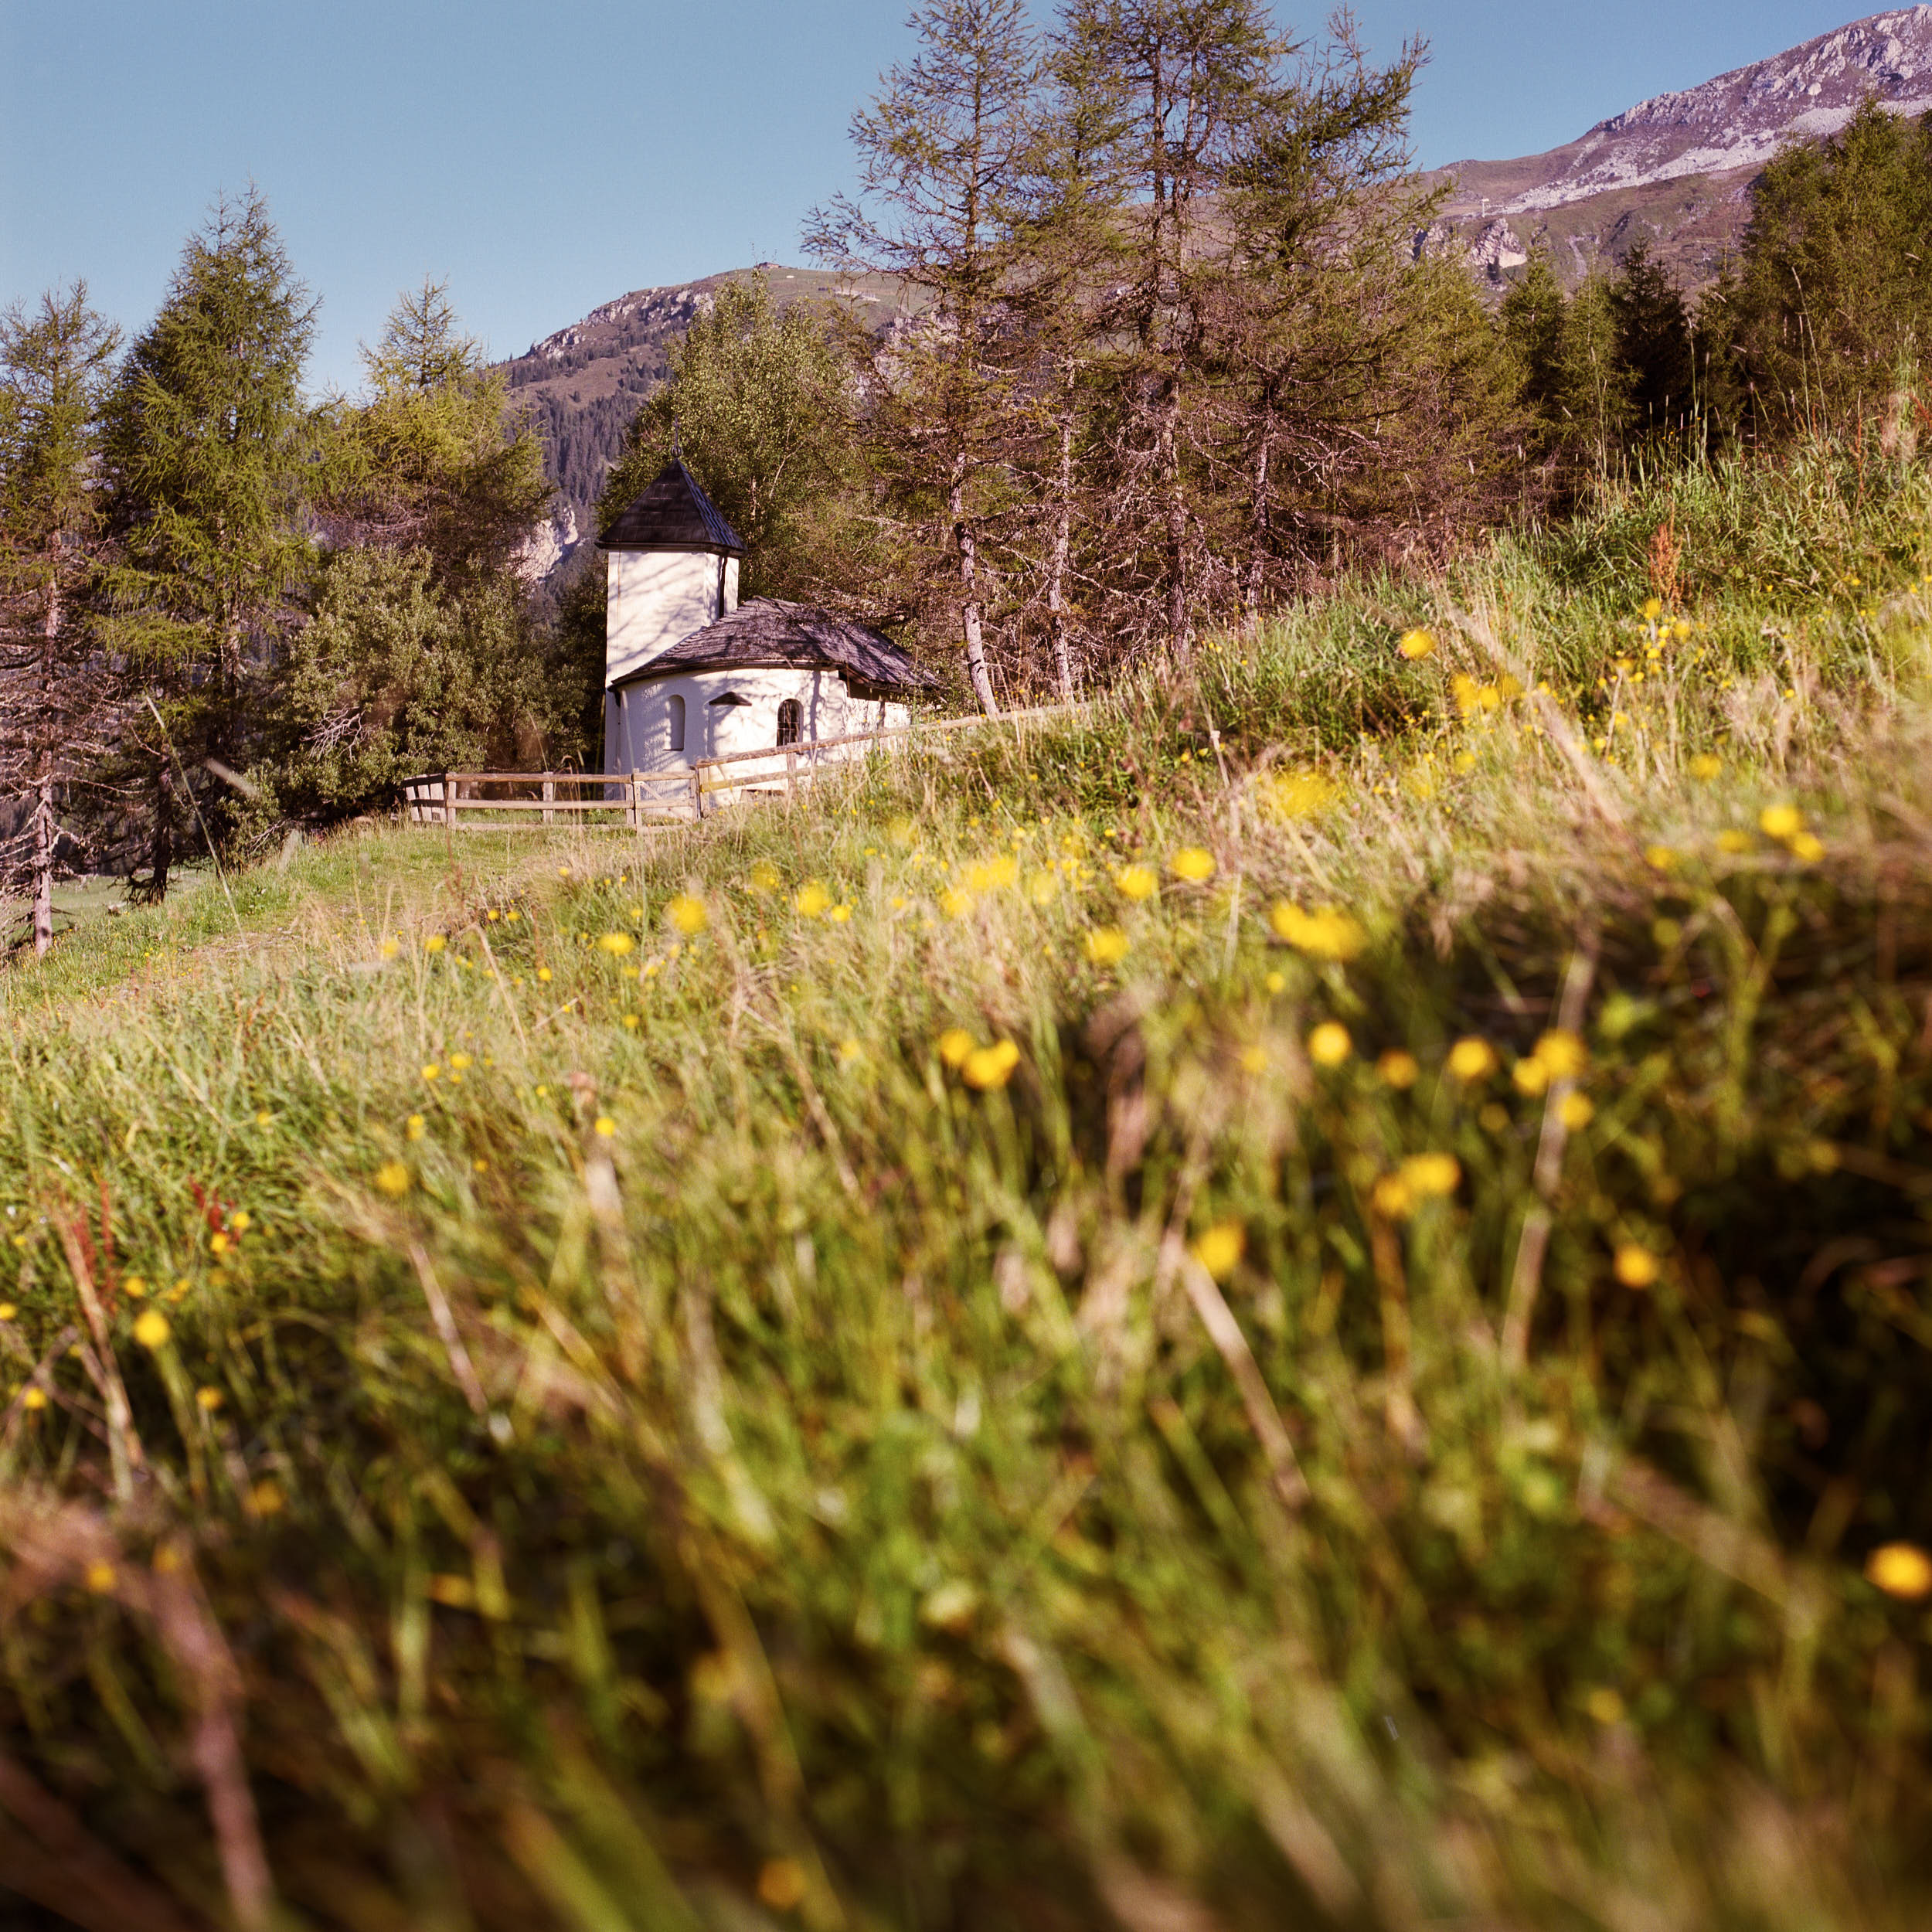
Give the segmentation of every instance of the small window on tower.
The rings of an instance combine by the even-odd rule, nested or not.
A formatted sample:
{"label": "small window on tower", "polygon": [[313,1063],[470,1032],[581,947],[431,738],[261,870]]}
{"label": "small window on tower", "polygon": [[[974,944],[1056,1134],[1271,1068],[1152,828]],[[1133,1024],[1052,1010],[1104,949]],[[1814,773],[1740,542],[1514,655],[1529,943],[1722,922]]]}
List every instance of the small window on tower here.
{"label": "small window on tower", "polygon": [[673,694],[669,700],[670,750],[682,753],[685,747],[686,704],[683,696]]}
{"label": "small window on tower", "polygon": [[798,699],[789,699],[782,701],[778,709],[777,728],[777,743],[781,747],[800,742],[802,725],[802,705]]}

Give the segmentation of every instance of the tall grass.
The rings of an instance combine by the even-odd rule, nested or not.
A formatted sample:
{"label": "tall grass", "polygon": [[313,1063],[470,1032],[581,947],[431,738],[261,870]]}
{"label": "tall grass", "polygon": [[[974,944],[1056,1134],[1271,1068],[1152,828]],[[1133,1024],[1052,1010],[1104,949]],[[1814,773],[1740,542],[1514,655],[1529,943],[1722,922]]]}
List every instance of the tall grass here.
{"label": "tall grass", "polygon": [[[18,1261],[4,1325],[0,1879],[88,1924],[904,1926],[1916,1925],[1928,1901],[1923,1606],[1873,1553],[1930,1543],[1932,894],[1920,580],[1896,504],[1863,512],[1842,556],[1888,576],[1871,604],[1766,600],[1745,574],[1650,618],[1641,526],[1668,507],[1692,556],[1705,492],[1767,488],[1740,473],[1612,505],[1589,534],[1508,546],[1444,585],[1366,584],[1115,694],[1070,726],[986,733],[828,781],[808,808],[748,810],[651,841],[365,835],[117,928],[117,951],[5,978],[0,1215]],[[1437,648],[1405,661],[1395,638],[1423,621]]]}

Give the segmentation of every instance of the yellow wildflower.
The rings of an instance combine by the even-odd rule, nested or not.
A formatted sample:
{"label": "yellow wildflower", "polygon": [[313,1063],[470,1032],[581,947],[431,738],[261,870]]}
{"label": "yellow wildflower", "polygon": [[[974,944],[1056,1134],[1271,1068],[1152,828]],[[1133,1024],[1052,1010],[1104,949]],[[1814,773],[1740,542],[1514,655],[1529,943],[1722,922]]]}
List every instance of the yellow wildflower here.
{"label": "yellow wildflower", "polygon": [[1634,1243],[1624,1243],[1616,1250],[1613,1265],[1615,1277],[1621,1284],[1634,1290],[1647,1289],[1658,1280],[1662,1269],[1657,1257],[1650,1250]]}
{"label": "yellow wildflower", "polygon": [[1588,1060],[1587,1047],[1577,1034],[1563,1029],[1553,1029],[1543,1034],[1534,1050],[1534,1058],[1543,1066],[1551,1079],[1576,1078],[1586,1069]]}
{"label": "yellow wildflower", "polygon": [[0,1323],[9,1322],[16,1318],[18,1313],[17,1305],[11,1302],[0,1302]]}
{"label": "yellow wildflower", "polygon": [[1325,774],[1312,771],[1277,773],[1260,787],[1264,805],[1279,818],[1291,821],[1315,817],[1333,804],[1339,795],[1339,787]]}
{"label": "yellow wildflower", "polygon": [[1270,926],[1277,935],[1288,944],[1318,958],[1340,961],[1353,959],[1366,944],[1366,934],[1359,923],[1346,913],[1329,906],[1308,913],[1288,902],[1277,903],[1270,914]]}
{"label": "yellow wildflower", "polygon": [[1884,1545],[1874,1550],[1867,1560],[1865,1573],[1869,1580],[1885,1593],[1906,1600],[1918,1600],[1932,1594],[1932,1557],[1916,1545],[1900,1542]]}
{"label": "yellow wildflower", "polygon": [[198,1406],[205,1413],[212,1413],[224,1405],[225,1396],[222,1391],[212,1386],[205,1386],[197,1389],[196,1399]]}
{"label": "yellow wildflower", "polygon": [[[144,1277],[136,1274],[125,1277],[121,1284],[123,1291],[130,1298],[138,1299],[145,1298],[148,1291],[148,1285]],[[7,1304],[6,1318],[10,1318],[13,1311],[11,1304]]]}
{"label": "yellow wildflower", "polygon": [[1788,849],[1794,858],[1805,864],[1816,864],[1825,855],[1825,849],[1821,841],[1809,831],[1800,831],[1788,841]]}
{"label": "yellow wildflower", "polygon": [[1547,1069],[1532,1056],[1517,1060],[1512,1070],[1512,1083],[1521,1093],[1532,1097],[1543,1094],[1547,1087],[1550,1077]]}
{"label": "yellow wildflower", "polygon": [[1213,876],[1216,868],[1215,859],[1206,850],[1196,847],[1186,847],[1175,852],[1169,861],[1169,869],[1177,878],[1190,883],[1204,883]]}
{"label": "yellow wildflower", "polygon": [[827,915],[828,918],[837,924],[849,922],[853,910],[849,903],[842,903],[830,907]]}
{"label": "yellow wildflower", "polygon": [[433,1083],[440,1077],[442,1070],[439,1063],[432,1063],[424,1064],[420,1069],[421,1077],[427,1082]]}
{"label": "yellow wildflower", "polygon": [[992,1045],[974,1049],[966,1056],[961,1070],[966,1083],[977,1090],[987,1090],[1004,1087],[1020,1060],[1019,1048],[1010,1040],[1002,1040]]}
{"label": "yellow wildflower", "polygon": [[788,1913],[794,1910],[806,1897],[809,1887],[806,1873],[797,1861],[788,1858],[775,1858],[767,1861],[761,1867],[757,1886],[759,1900],[774,1911]]}
{"label": "yellow wildflower", "polygon": [[681,933],[689,937],[694,936],[704,930],[708,923],[708,910],[702,901],[689,893],[678,895],[671,900],[666,909],[670,922]]}
{"label": "yellow wildflower", "polygon": [[1115,876],[1115,885],[1123,896],[1134,902],[1144,901],[1152,896],[1158,889],[1158,876],[1151,867],[1140,863],[1126,866]]}
{"label": "yellow wildflower", "polygon": [[467,1053],[458,1051],[451,1053],[449,1057],[449,1065],[454,1072],[460,1073],[466,1070],[473,1064],[473,1056]]}
{"label": "yellow wildflower", "polygon": [[1420,1072],[1418,1063],[1410,1053],[1401,1049],[1392,1049],[1383,1053],[1376,1062],[1376,1072],[1385,1083],[1398,1090],[1406,1090],[1415,1084]]}
{"label": "yellow wildflower", "polygon": [[1310,1057],[1319,1066],[1331,1069],[1339,1066],[1349,1059],[1352,1050],[1352,1043],[1347,1029],[1337,1022],[1329,1021],[1316,1026],[1308,1036],[1307,1046]]}
{"label": "yellow wildflower", "polygon": [[424,950],[427,953],[437,954],[444,950],[447,941],[443,934],[431,934],[424,940]]}
{"label": "yellow wildflower", "polygon": [[1761,828],[1767,835],[1779,840],[1787,840],[1794,838],[1805,829],[1803,811],[1791,803],[1781,803],[1766,807],[1760,813],[1759,821]]}
{"label": "yellow wildflower", "polygon": [[406,1124],[406,1137],[413,1141],[420,1139],[423,1136],[426,1124],[424,1117],[418,1114],[408,1117]]}
{"label": "yellow wildflower", "polygon": [[151,1351],[158,1350],[168,1341],[172,1331],[168,1318],[157,1308],[149,1308],[135,1320],[133,1328],[134,1338],[141,1346]]}
{"label": "yellow wildflower", "polygon": [[1125,933],[1114,927],[1098,927],[1087,933],[1083,947],[1089,961],[1098,966],[1117,965],[1125,956],[1129,949],[1129,941]]}
{"label": "yellow wildflower", "polygon": [[950,1067],[957,1070],[975,1049],[975,1043],[971,1034],[964,1029],[955,1027],[946,1030],[939,1036],[938,1049],[943,1061]]}
{"label": "yellow wildflower", "polygon": [[612,931],[600,936],[597,943],[599,948],[614,957],[622,957],[634,950],[635,941],[629,934]]}
{"label": "yellow wildflower", "polygon": [[1244,1227],[1238,1222],[1230,1220],[1217,1223],[1204,1231],[1192,1245],[1191,1253],[1209,1275],[1216,1281],[1225,1281],[1233,1272],[1245,1251],[1246,1240]]}
{"label": "yellow wildflower", "polygon": [[1015,862],[1009,856],[1001,855],[986,861],[976,862],[967,868],[964,881],[967,889],[977,895],[1012,886],[1018,876]]}
{"label": "yellow wildflower", "polygon": [[400,1162],[392,1161],[384,1164],[376,1170],[374,1178],[375,1184],[379,1191],[393,1197],[399,1198],[408,1192],[412,1184],[412,1177],[407,1167]]}
{"label": "yellow wildflower", "polygon": [[219,1258],[226,1254],[230,1247],[230,1237],[226,1233],[218,1230],[210,1234],[209,1243],[210,1251]]}
{"label": "yellow wildflower", "polygon": [[1667,872],[1673,869],[1679,862],[1679,855],[1674,849],[1662,845],[1654,844],[1646,848],[1645,855],[1646,862],[1655,870]]}
{"label": "yellow wildflower", "polygon": [[1642,614],[1646,621],[1654,623],[1662,615],[1664,606],[1661,599],[1653,597],[1646,600],[1642,607]]}
{"label": "yellow wildflower", "polygon": [[1251,1045],[1243,1050],[1240,1056],[1240,1063],[1244,1070],[1251,1075],[1258,1075],[1267,1070],[1267,1056],[1264,1049],[1257,1045]]}
{"label": "yellow wildflower", "polygon": [[962,919],[971,912],[975,901],[970,894],[957,888],[948,887],[940,893],[939,901],[940,909],[949,918]]}
{"label": "yellow wildflower", "polygon": [[795,909],[801,917],[809,919],[818,917],[832,903],[829,893],[820,883],[812,880],[807,883],[796,896],[794,900]]}
{"label": "yellow wildflower", "polygon": [[104,1594],[112,1590],[116,1583],[116,1573],[111,1565],[104,1560],[96,1560],[89,1564],[85,1573],[85,1582],[89,1590],[95,1594]]}
{"label": "yellow wildflower", "polygon": [[1477,1036],[1467,1036],[1456,1042],[1447,1055],[1447,1065],[1451,1073],[1459,1080],[1471,1083],[1488,1078],[1496,1069],[1498,1060],[1495,1050],[1488,1042]]}
{"label": "yellow wildflower", "polygon": [[1389,1219],[1406,1219],[1413,1212],[1415,1204],[1413,1192],[1408,1182],[1399,1173],[1379,1176],[1371,1189],[1371,1204],[1376,1212]]}
{"label": "yellow wildflower", "polygon": [[1727,854],[1736,855],[1749,852],[1752,849],[1752,842],[1748,834],[1736,828],[1727,828],[1719,832],[1716,842],[1719,850]]}
{"label": "yellow wildflower", "polygon": [[546,966],[538,968],[536,976],[539,983],[549,983],[552,981],[553,975],[551,969]]}
{"label": "yellow wildflower", "polygon": [[760,861],[753,866],[748,876],[748,883],[753,889],[761,893],[768,893],[776,889],[781,883],[781,876],[776,867],[768,861]]}
{"label": "yellow wildflower", "polygon": [[1573,1091],[1563,1097],[1559,1108],[1559,1117],[1566,1130],[1579,1132],[1588,1125],[1594,1116],[1595,1107],[1588,1097],[1579,1092]]}
{"label": "yellow wildflower", "polygon": [[380,957],[386,960],[396,957],[400,949],[398,942],[392,937],[385,937],[378,948]]}
{"label": "yellow wildflower", "polygon": [[37,1386],[30,1386],[22,1393],[21,1400],[22,1407],[30,1412],[39,1411],[46,1407],[49,1399],[44,1390]]}
{"label": "yellow wildflower", "polygon": [[1687,768],[1692,777],[1702,783],[1711,783],[1720,776],[1723,770],[1723,760],[1714,753],[1703,753],[1695,755],[1689,760]]}
{"label": "yellow wildflower", "polygon": [[1402,657],[1413,661],[1423,659],[1431,655],[1436,648],[1436,641],[1430,632],[1424,628],[1414,628],[1406,632],[1400,639],[1398,648]]}
{"label": "yellow wildflower", "polygon": [[1416,1195],[1424,1197],[1444,1197],[1454,1193],[1461,1181],[1461,1169],[1455,1157],[1445,1152],[1427,1151],[1409,1157],[1401,1164],[1401,1176]]}
{"label": "yellow wildflower", "polygon": [[838,1057],[841,1064],[849,1064],[862,1057],[862,1048],[859,1042],[855,1038],[848,1037],[842,1041],[838,1049]]}
{"label": "yellow wildflower", "polygon": [[617,1124],[613,1118],[607,1115],[600,1115],[594,1122],[594,1131],[600,1138],[607,1139],[614,1137],[617,1131]]}

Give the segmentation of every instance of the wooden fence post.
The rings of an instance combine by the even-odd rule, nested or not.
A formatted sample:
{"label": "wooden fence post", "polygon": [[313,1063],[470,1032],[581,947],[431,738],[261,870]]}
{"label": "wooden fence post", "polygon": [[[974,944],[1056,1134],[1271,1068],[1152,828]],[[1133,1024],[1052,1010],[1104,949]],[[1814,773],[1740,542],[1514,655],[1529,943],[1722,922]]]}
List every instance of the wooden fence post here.
{"label": "wooden fence post", "polygon": [[556,795],[556,786],[554,779],[546,775],[542,781],[541,796],[546,808],[541,815],[542,822],[546,825],[554,823],[555,815],[554,811],[549,808],[553,804]]}

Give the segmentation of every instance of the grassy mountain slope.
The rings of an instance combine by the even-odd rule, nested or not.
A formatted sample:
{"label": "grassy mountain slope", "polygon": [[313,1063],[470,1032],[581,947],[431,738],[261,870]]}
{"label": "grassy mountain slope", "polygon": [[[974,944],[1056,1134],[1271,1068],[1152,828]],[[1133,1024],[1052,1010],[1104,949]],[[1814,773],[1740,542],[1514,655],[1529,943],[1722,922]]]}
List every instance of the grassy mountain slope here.
{"label": "grassy mountain slope", "polygon": [[[1866,451],[1635,491],[1572,532],[1475,560],[1447,583],[1359,586],[1045,729],[996,727],[828,782],[809,808],[742,811],[651,841],[378,832],[121,920],[0,980],[0,1219],[11,1241],[0,1434],[0,1883],[100,1927],[294,1923],[320,1927],[1596,1926],[1907,1927],[1932,1898],[1927,1770],[1924,1418],[1932,1393],[1932,489]],[[1671,607],[1647,617],[1645,554],[1667,512],[1684,546]]]}

